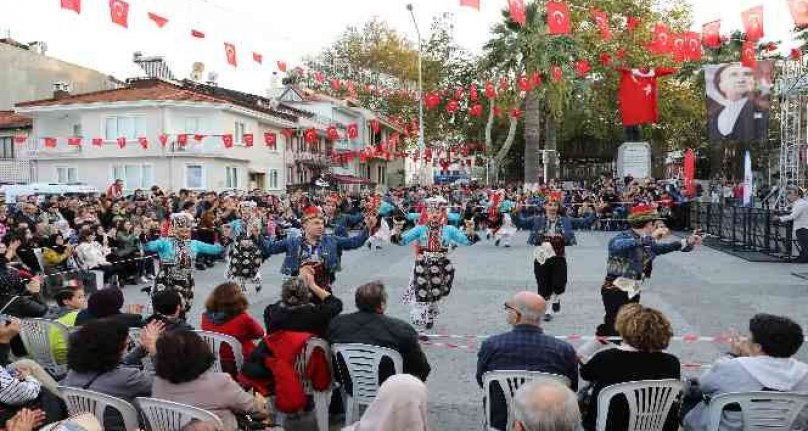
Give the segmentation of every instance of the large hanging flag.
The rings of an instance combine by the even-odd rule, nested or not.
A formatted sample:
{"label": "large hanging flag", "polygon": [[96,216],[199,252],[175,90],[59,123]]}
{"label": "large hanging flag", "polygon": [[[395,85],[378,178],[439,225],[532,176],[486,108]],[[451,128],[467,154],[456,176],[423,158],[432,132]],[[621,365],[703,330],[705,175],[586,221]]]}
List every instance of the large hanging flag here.
{"label": "large hanging flag", "polygon": [[686,61],[698,61],[702,59],[703,52],[702,47],[700,34],[697,32],[685,32],[687,50],[686,48]]}
{"label": "large hanging flag", "polygon": [[234,44],[225,42],[224,44],[227,62],[229,64],[237,68],[237,62],[236,49]]}
{"label": "large hanging flag", "polygon": [[808,0],[788,0],[789,7],[796,27],[801,28],[808,26]]}
{"label": "large hanging flag", "polygon": [[158,28],[162,28],[167,24],[168,20],[167,18],[163,17],[152,12],[149,12],[148,15],[149,19],[153,21]]}
{"label": "large hanging flag", "polygon": [[764,36],[763,17],[763,5],[748,9],[742,12],[742,19],[747,40],[754,42],[759,41]]}
{"label": "large hanging flag", "polygon": [[690,197],[694,197],[696,194],[695,173],[695,154],[692,149],[688,149],[685,153],[683,170],[684,188],[685,196]]}
{"label": "large hanging flag", "polygon": [[129,4],[122,0],[110,0],[109,3],[111,18],[112,22],[125,28],[128,28],[128,20]]}
{"label": "large hanging flag", "polygon": [[685,33],[677,33],[673,34],[672,51],[675,63],[679,63],[683,62],[687,60],[687,37]]}
{"label": "large hanging flag", "polygon": [[702,38],[702,43],[706,46],[710,48],[716,48],[721,46],[721,37],[720,33],[721,27],[721,20],[716,20],[703,25]]}
{"label": "large hanging flag", "polygon": [[619,69],[621,76],[619,91],[619,104],[625,126],[632,126],[644,124],[652,124],[658,121],[657,93],[658,83],[658,78],[673,73],[675,69],[665,68],[654,68],[650,69]]}
{"label": "large hanging flag", "polygon": [[598,29],[603,40],[609,40],[612,36],[610,27],[609,22],[609,18],[607,13],[594,8],[593,7],[590,11],[596,26]]}
{"label": "large hanging flag", "polygon": [[475,9],[480,10],[480,0],[460,0],[460,6],[470,7]]}
{"label": "large hanging flag", "polygon": [[71,10],[79,14],[81,13],[81,0],[61,0],[61,8],[64,9]]}
{"label": "large hanging flag", "polygon": [[526,15],[525,0],[508,0],[510,14],[512,19],[523,27],[526,25]]}
{"label": "large hanging flag", "polygon": [[546,4],[547,17],[548,33],[552,35],[563,35],[570,34],[571,30],[570,12],[567,4],[556,0],[549,0]]}
{"label": "large hanging flag", "polygon": [[741,55],[741,61],[743,66],[753,69],[757,68],[756,48],[756,44],[753,42],[748,40],[743,43]]}
{"label": "large hanging flag", "polygon": [[673,37],[668,26],[662,23],[656,23],[654,30],[654,38],[648,47],[649,51],[655,54],[666,54],[672,52],[673,42]]}

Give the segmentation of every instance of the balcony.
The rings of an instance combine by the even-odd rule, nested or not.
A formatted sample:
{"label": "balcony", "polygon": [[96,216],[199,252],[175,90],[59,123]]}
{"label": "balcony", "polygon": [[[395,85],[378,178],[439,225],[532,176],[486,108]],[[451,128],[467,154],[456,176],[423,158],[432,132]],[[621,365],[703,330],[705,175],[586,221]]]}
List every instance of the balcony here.
{"label": "balcony", "polygon": [[326,167],[331,165],[331,159],[326,155],[321,153],[303,152],[292,152],[286,151],[286,160],[288,165],[301,164],[316,167]]}

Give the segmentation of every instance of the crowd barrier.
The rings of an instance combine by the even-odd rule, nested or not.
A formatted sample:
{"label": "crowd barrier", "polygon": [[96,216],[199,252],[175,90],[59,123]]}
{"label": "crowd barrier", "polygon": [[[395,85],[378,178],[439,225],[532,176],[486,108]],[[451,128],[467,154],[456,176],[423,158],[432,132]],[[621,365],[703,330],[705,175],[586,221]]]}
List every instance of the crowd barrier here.
{"label": "crowd barrier", "polygon": [[759,252],[786,261],[790,260],[799,253],[798,245],[793,235],[791,223],[783,223],[779,221],[780,214],[770,209],[754,208],[726,205],[713,203],[691,202],[683,205],[688,209],[684,213],[687,218],[686,225],[691,230],[700,230],[711,237],[705,244],[738,252]]}

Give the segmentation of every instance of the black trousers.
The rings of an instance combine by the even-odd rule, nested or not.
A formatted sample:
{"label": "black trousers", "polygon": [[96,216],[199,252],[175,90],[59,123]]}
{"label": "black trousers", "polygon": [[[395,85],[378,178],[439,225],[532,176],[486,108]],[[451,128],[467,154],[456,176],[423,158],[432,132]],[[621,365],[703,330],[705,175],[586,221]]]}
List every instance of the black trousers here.
{"label": "black trousers", "polygon": [[615,321],[620,308],[629,303],[638,303],[640,300],[640,294],[636,295],[632,298],[629,298],[628,293],[618,289],[601,289],[601,295],[605,311],[604,322],[597,327],[596,335],[601,336],[618,336],[615,326]]}
{"label": "black trousers", "polygon": [[797,261],[801,263],[808,263],[808,229],[802,228],[795,231],[796,238],[800,248],[800,253]]}
{"label": "black trousers", "polygon": [[565,257],[554,256],[546,260],[544,264],[540,264],[534,260],[534,273],[537,284],[538,294],[548,300],[553,294],[560,295],[564,293],[566,289],[567,279],[567,263]]}

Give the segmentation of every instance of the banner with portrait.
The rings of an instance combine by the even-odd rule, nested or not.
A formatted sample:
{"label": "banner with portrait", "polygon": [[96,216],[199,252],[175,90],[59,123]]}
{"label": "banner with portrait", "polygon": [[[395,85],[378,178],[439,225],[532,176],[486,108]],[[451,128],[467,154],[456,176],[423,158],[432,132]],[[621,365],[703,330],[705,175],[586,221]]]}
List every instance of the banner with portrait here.
{"label": "banner with portrait", "polygon": [[726,141],[749,142],[761,141],[767,138],[771,100],[773,65],[773,61],[759,61],[754,69],[746,67],[739,63],[730,63],[705,66],[708,125],[709,139],[714,142]]}

